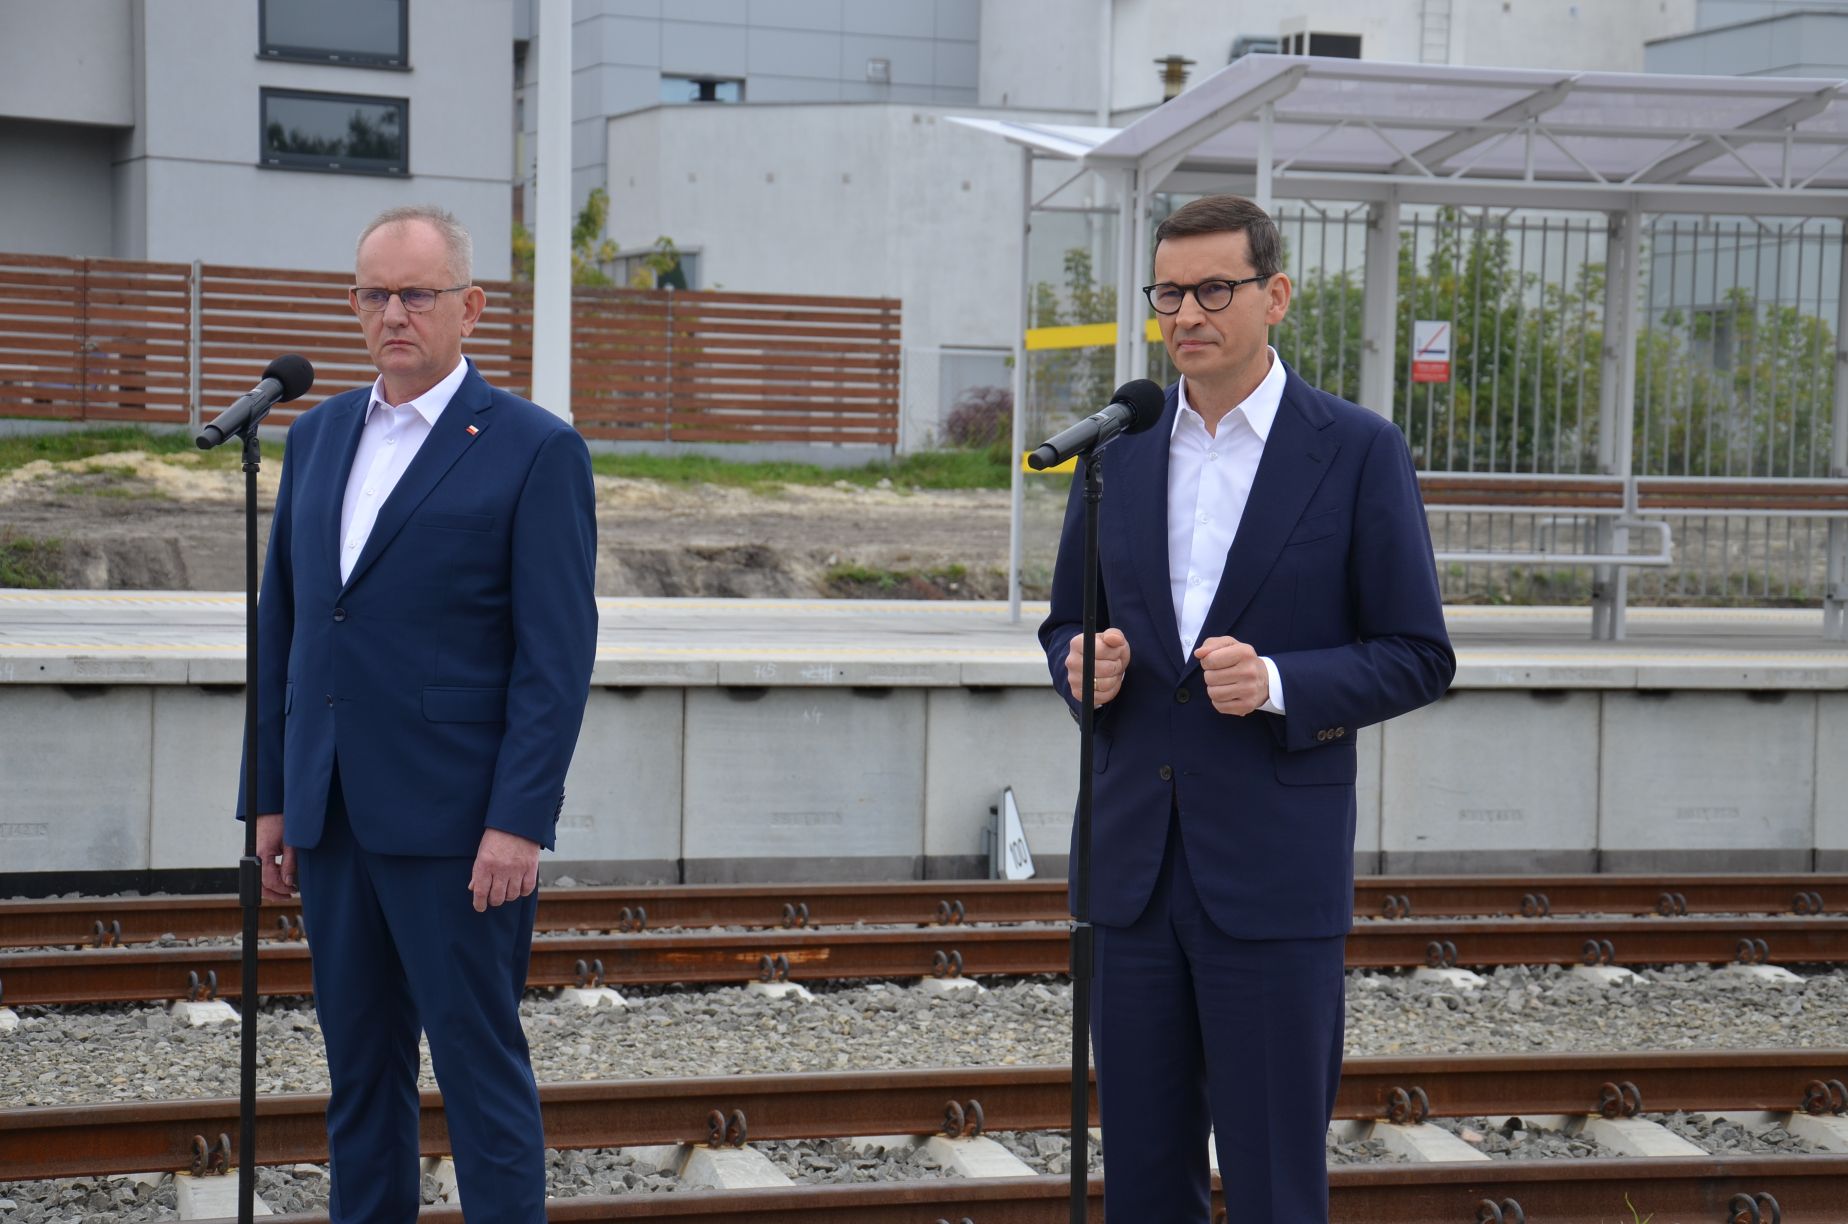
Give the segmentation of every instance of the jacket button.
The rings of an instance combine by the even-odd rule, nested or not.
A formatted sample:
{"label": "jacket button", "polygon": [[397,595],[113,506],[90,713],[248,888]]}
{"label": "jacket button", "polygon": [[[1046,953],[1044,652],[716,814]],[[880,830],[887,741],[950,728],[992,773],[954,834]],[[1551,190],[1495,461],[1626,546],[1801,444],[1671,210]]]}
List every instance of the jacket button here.
{"label": "jacket button", "polygon": [[1191,700],[1191,691],[1184,687],[1176,691],[1175,697],[1176,703],[1185,704]]}
{"label": "jacket button", "polygon": [[1172,780],[1173,772],[1172,767],[1164,764],[1158,768],[1158,775],[1162,781]]}
{"label": "jacket button", "polygon": [[343,622],[347,616],[343,608],[336,607],[333,611],[333,620],[337,622]]}
{"label": "jacket button", "polygon": [[331,694],[325,697],[327,707],[333,707],[335,704],[335,700]]}
{"label": "jacket button", "polygon": [[1345,737],[1346,732],[1346,728],[1336,728],[1335,735],[1337,739]]}
{"label": "jacket button", "polygon": [[1317,731],[1316,735],[1317,741],[1325,742],[1329,739],[1329,732],[1325,729]]}

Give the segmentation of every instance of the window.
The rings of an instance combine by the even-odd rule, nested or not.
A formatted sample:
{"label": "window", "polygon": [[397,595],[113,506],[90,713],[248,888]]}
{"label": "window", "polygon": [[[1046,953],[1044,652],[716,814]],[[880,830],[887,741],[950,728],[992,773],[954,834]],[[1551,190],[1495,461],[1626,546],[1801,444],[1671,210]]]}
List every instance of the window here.
{"label": "window", "polygon": [[743,100],[744,82],[736,79],[675,76],[664,75],[661,79],[661,100],[666,103],[710,102],[737,103]]}
{"label": "window", "polygon": [[261,91],[260,161],[262,165],[356,173],[408,175],[408,100],[266,88]]}
{"label": "window", "polygon": [[1286,54],[1361,59],[1361,36],[1320,32],[1298,32],[1282,36],[1282,51]]}
{"label": "window", "polygon": [[260,54],[267,58],[386,67],[408,67],[408,0],[260,0]]}

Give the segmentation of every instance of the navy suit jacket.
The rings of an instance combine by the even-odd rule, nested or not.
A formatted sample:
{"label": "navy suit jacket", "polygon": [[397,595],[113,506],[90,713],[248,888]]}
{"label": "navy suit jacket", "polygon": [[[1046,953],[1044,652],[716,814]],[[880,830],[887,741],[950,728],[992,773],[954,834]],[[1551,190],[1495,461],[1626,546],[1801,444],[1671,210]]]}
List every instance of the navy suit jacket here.
{"label": "navy suit jacket", "polygon": [[392,854],[473,856],[488,826],[552,847],[566,774],[580,728],[596,646],[594,488],[587,446],[571,426],[536,405],[491,387],[471,365],[463,381],[385,503],[347,581],[340,580],[340,524],[343,496],[370,396],[369,386],[336,395],[298,418],[289,432],[259,603],[258,812],[284,812],[287,845],[313,848],[320,840],[336,758],[353,836],[368,850]]}
{"label": "navy suit jacket", "polygon": [[[1256,940],[1346,934],[1352,919],[1357,730],[1438,699],[1454,673],[1426,520],[1409,451],[1399,430],[1384,418],[1308,385],[1286,366],[1286,387],[1200,639],[1231,634],[1277,664],[1287,714],[1221,715],[1207,700],[1199,662],[1181,651],[1169,580],[1167,510],[1169,455],[1178,388],[1168,387],[1165,413],[1149,431],[1117,438],[1102,451],[1099,628],[1118,627],[1130,644],[1131,664],[1118,695],[1098,713],[1094,764],[1092,918],[1112,926],[1133,923],[1152,893],[1175,809],[1189,865],[1210,918],[1226,934]],[[1077,715],[1079,706],[1066,681],[1068,643],[1082,631],[1083,473],[1074,481],[1055,570],[1050,614],[1039,630],[1055,686]]]}

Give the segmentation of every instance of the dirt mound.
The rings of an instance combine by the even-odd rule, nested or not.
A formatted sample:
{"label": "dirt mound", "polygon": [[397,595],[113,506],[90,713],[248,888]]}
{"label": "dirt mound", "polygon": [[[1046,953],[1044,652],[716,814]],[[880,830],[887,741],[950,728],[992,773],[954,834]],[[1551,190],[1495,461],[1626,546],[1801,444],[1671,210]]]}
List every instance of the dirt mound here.
{"label": "dirt mound", "polygon": [[[1008,494],[989,490],[924,491],[889,487],[780,485],[757,489],[598,477],[599,595],[766,597],[994,598],[1005,594],[1008,535]],[[38,575],[60,587],[102,589],[240,589],[243,583],[242,471],[202,465],[200,456],[129,451],[58,463],[36,461],[0,477],[0,573],[23,583]],[[281,465],[268,463],[259,475],[260,538],[265,540]],[[7,568],[8,549],[32,562]]]}

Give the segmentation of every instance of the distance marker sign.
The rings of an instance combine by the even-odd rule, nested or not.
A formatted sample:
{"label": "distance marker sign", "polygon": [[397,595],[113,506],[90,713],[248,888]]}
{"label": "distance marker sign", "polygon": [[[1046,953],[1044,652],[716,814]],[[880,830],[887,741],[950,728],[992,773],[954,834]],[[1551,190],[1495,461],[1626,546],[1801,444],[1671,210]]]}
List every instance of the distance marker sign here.
{"label": "distance marker sign", "polygon": [[1451,328],[1448,321],[1415,320],[1413,330],[1413,351],[1411,369],[1411,383],[1446,383],[1450,381]]}

